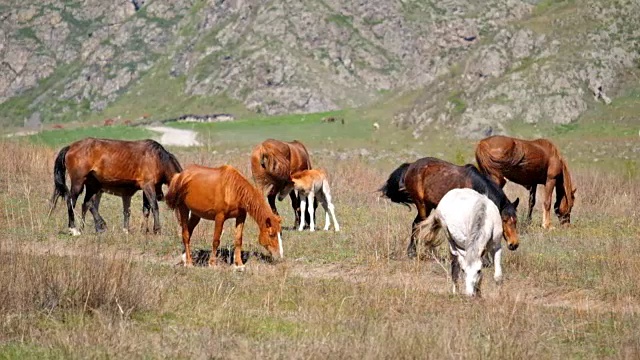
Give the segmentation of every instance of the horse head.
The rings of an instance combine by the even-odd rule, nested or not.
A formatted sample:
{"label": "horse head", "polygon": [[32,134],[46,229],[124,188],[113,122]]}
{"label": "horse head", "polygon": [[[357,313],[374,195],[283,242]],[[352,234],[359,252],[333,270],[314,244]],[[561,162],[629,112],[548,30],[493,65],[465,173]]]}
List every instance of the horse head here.
{"label": "horse head", "polygon": [[560,221],[561,225],[570,225],[570,215],[575,199],[575,193],[577,189],[573,186],[571,177],[565,160],[563,158],[562,163],[562,186],[556,188],[556,200],[554,207],[555,212]]}
{"label": "horse head", "polygon": [[565,194],[561,196],[554,206],[555,213],[560,221],[561,225],[565,225],[566,226],[570,225],[570,218],[571,212],[575,199],[575,193],[577,189],[573,188],[568,196],[565,192]]}
{"label": "horse head", "polygon": [[271,213],[260,225],[259,243],[267,249],[274,258],[283,257],[283,247],[281,233],[281,220],[279,216]]}
{"label": "horse head", "polygon": [[507,242],[509,250],[516,250],[519,245],[519,236],[517,230],[517,207],[519,203],[519,198],[518,198],[512,203],[507,200],[507,203],[501,211],[501,216],[503,227],[503,236]]}
{"label": "horse head", "polygon": [[287,179],[289,180],[284,181],[282,185],[280,186],[280,190],[278,193],[277,197],[279,201],[281,201],[293,191],[295,183],[294,182],[292,178]]}

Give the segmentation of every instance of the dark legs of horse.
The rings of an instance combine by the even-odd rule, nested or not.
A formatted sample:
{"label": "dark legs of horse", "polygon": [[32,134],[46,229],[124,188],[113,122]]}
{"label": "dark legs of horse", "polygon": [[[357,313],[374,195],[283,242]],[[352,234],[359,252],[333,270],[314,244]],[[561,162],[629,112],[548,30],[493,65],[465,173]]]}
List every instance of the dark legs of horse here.
{"label": "dark legs of horse", "polygon": [[[295,220],[294,229],[299,227],[302,214],[300,207],[300,200],[299,196],[296,196],[294,190],[289,194],[290,196],[292,205],[295,215]],[[305,218],[305,224],[304,229],[308,229],[310,225],[311,221],[311,215],[306,210],[304,214]],[[314,198],[313,206],[314,212],[314,224],[315,222],[315,211],[318,206],[318,201]],[[309,203],[307,206],[311,206]]]}
{"label": "dark legs of horse", "polygon": [[142,208],[143,216],[143,220],[141,224],[141,231],[144,231],[145,233],[149,233],[149,216],[151,211],[151,207],[149,202],[146,196],[143,191],[143,210]]}
{"label": "dark legs of horse", "polygon": [[85,187],[86,189],[85,197],[82,206],[82,222],[84,227],[86,211],[89,210],[91,213],[94,220],[94,224],[96,232],[99,233],[105,232],[107,228],[106,223],[99,213],[99,206],[101,198],[103,192],[95,184],[91,184],[88,182]]}
{"label": "dark legs of horse", "polygon": [[130,232],[129,231],[129,222],[131,213],[130,209],[131,203],[131,196],[122,196],[123,212],[123,231],[126,233]]}
{"label": "dark legs of horse", "polygon": [[153,230],[154,234],[159,234],[161,230],[160,224],[159,213],[159,209],[155,191],[154,187],[150,185],[146,185],[143,189],[144,194],[147,198],[152,212],[154,217],[154,225]]}
{"label": "dark legs of horse", "polygon": [[529,191],[529,205],[527,219],[527,225],[531,224],[532,219],[532,215],[533,209],[535,205],[536,199],[537,185],[532,185],[527,188]]}

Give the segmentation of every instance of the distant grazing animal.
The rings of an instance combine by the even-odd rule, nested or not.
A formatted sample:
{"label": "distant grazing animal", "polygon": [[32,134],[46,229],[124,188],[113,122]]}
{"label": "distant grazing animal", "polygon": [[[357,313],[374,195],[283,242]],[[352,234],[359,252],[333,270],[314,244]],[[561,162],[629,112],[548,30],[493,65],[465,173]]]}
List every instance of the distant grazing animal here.
{"label": "distant grazing animal", "polygon": [[[308,203],[309,218],[311,222],[309,226],[311,232],[315,230],[314,215],[314,209],[312,205],[317,196],[319,202],[325,211],[325,223],[324,230],[328,230],[330,225],[330,215],[333,221],[335,231],[339,231],[340,228],[335,216],[335,208],[332,202],[331,197],[330,188],[325,170],[313,169],[296,172],[291,176],[291,180],[277,196],[280,201],[293,190],[296,192],[300,199],[300,207],[303,214]],[[302,231],[305,225],[304,220],[302,216],[298,230]]]}
{"label": "distant grazing animal", "polygon": [[60,124],[54,124],[52,127],[55,129],[63,129],[64,127]]}
{"label": "distant grazing animal", "polygon": [[105,119],[103,123],[103,126],[111,126],[115,124],[115,120],[110,118],[109,119]]}
{"label": "distant grazing animal", "polygon": [[376,122],[373,123],[373,127],[375,130],[379,130],[380,127],[378,123]]}
{"label": "distant grazing animal", "polygon": [[530,222],[536,199],[537,184],[544,184],[544,206],[542,226],[546,229],[550,228],[550,213],[551,199],[554,187],[556,191],[556,201],[554,205],[555,212],[559,219],[561,224],[566,225],[570,224],[570,214],[574,204],[576,188],[572,184],[572,180],[566,161],[561,155],[556,146],[546,139],[526,140],[502,136],[493,136],[481,140],[477,145],[475,155],[479,169],[501,187],[505,185],[507,179],[523,186],[529,191],[529,205],[527,221]]}
{"label": "distant grazing animal", "polygon": [[471,296],[480,295],[480,289],[483,263],[487,266],[493,263],[495,267],[494,280],[499,284],[502,280],[501,255],[502,254],[501,241],[503,234],[501,215],[495,204],[485,196],[472,189],[466,188],[462,189],[453,189],[446,193],[436,208],[427,219],[418,225],[418,238],[424,238],[425,243],[431,246],[439,245],[436,241],[438,232],[444,227],[451,255],[451,274],[453,282],[453,292],[457,293],[457,281],[461,268],[465,275],[465,294]]}
{"label": "distant grazing animal", "polygon": [[407,251],[409,257],[416,257],[416,250],[415,231],[418,224],[426,219],[430,212],[436,207],[447,192],[455,188],[471,188],[482,194],[487,195],[497,206],[500,211],[505,236],[509,250],[516,250],[519,244],[519,237],[517,231],[517,209],[519,198],[511,203],[500,187],[483,175],[471,164],[460,166],[432,157],[426,157],[411,163],[405,163],[392,172],[385,184],[379,191],[393,202],[407,205],[414,204],[418,212],[412,227],[412,234]]}
{"label": "distant grazing animal", "polygon": [[[190,244],[190,240],[194,229],[202,218],[215,221],[215,226],[212,244],[212,254],[216,254],[219,246],[224,222],[231,217],[236,219],[236,227],[234,245],[234,264],[239,271],[244,269],[242,258],[242,238],[245,219],[248,214],[255,220],[259,228],[259,243],[267,249],[273,257],[279,256],[283,258],[280,217],[272,212],[260,191],[255,187],[234,168],[228,165],[212,168],[195,165],[190,165],[182,172],[173,177],[166,196],[166,202],[169,208],[174,209],[182,230],[182,238],[184,246],[184,266],[193,266],[193,262]],[[209,265],[214,267],[216,256],[210,256]]]}
{"label": "distant grazing animal", "polygon": [[[61,149],[55,159],[54,172],[54,192],[52,196],[49,217],[55,208],[58,198],[62,197],[66,200],[69,220],[69,231],[73,236],[81,235],[75,223],[74,210],[78,196],[86,189],[85,197],[82,206],[82,219],[83,225],[87,209],[91,211],[97,233],[106,231],[106,223],[98,212],[101,195],[103,191],[122,197],[123,207],[123,229],[128,232],[131,198],[138,190],[142,190],[144,202],[143,209],[145,216],[148,220],[149,210],[153,211],[154,221],[153,233],[159,233],[161,228],[157,201],[163,199],[162,184],[168,184],[173,176],[183,170],[176,157],[154,140],[126,141],[91,138],[87,138],[75,142]],[[66,185],[66,175],[68,171],[71,182],[70,189]]]}
{"label": "distant grazing animal", "polygon": [[[269,191],[267,196],[270,207],[275,214],[278,214],[275,201],[277,196],[283,189],[290,180],[292,174],[299,171],[307,170],[312,168],[309,154],[305,146],[300,141],[285,142],[272,139],[268,139],[263,142],[254,148],[251,154],[251,169],[254,180],[263,190],[269,188]],[[297,227],[300,223],[300,199],[292,190],[289,194],[291,199],[291,203],[295,213],[295,226]],[[317,202],[314,202],[314,209],[317,208]],[[308,217],[306,223],[311,223]]]}

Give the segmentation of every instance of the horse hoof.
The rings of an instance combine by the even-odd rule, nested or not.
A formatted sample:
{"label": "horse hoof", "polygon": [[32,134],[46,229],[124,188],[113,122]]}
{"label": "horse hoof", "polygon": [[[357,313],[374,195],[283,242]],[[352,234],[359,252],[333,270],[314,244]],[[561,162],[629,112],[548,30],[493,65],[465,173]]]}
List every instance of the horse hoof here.
{"label": "horse hoof", "polygon": [[234,264],[233,269],[234,271],[243,272],[245,271],[245,265],[239,265],[239,266]]}
{"label": "horse hoof", "polygon": [[125,228],[123,228],[123,232],[126,234],[129,234],[129,230]]}
{"label": "horse hoof", "polygon": [[501,286],[503,283],[503,278],[501,277],[497,277],[499,278],[494,278],[496,285]]}
{"label": "horse hoof", "polygon": [[81,233],[78,229],[74,228],[69,228],[69,233],[73,236],[77,236],[81,235]]}

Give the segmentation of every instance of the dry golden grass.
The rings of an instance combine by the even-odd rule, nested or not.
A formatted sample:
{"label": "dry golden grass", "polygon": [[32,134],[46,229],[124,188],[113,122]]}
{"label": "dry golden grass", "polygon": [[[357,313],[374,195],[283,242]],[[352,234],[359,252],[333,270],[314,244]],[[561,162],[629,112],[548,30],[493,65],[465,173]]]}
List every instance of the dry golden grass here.
{"label": "dry golden grass", "polygon": [[[364,158],[339,161],[325,153],[313,155],[315,165],[328,169],[341,233],[285,231],[285,260],[272,265],[250,257],[245,274],[233,272],[229,266],[187,269],[175,266],[182,248],[174,215],[161,204],[163,235],[141,235],[137,227],[141,219],[141,195],[135,196],[131,235],[121,233],[121,204],[118,198],[104,195],[101,211],[110,229],[104,234],[96,236],[90,219],[81,237],[66,236],[66,211],[61,207],[47,220],[48,200],[53,189],[51,173],[55,151],[26,144],[0,143],[0,202],[0,341],[0,358],[87,357],[167,358],[399,358],[514,359],[531,358],[608,358],[631,359],[640,357],[640,289],[640,260],[638,208],[640,189],[638,178],[582,167],[573,170],[578,189],[572,229],[541,230],[541,198],[536,207],[533,226],[521,228],[521,248],[504,254],[505,283],[499,287],[487,275],[483,285],[483,298],[471,300],[450,294],[448,262],[407,260],[404,254],[415,210],[389,203],[375,193],[393,166],[392,162],[379,162]],[[173,150],[183,165],[193,162],[214,166],[229,162],[249,176],[248,149],[242,148],[214,154],[199,149]],[[209,250],[213,223],[202,222],[195,231],[194,246]],[[256,225],[249,221],[245,236],[245,251],[258,251]],[[528,195],[521,187],[509,185],[506,190],[510,197],[520,196],[523,205]],[[291,226],[293,217],[287,201],[279,203],[286,226]],[[223,234],[223,246],[231,246],[231,230]],[[317,216],[323,226],[323,211]]]}

